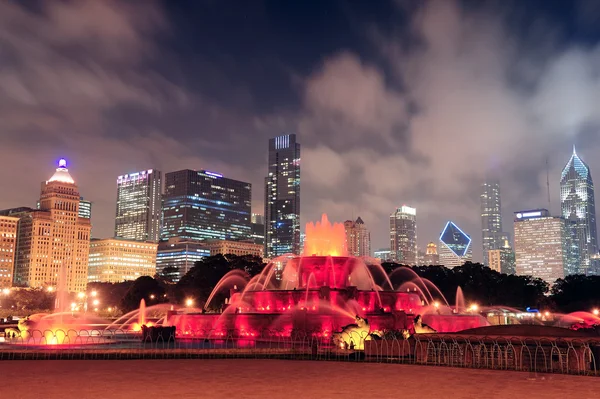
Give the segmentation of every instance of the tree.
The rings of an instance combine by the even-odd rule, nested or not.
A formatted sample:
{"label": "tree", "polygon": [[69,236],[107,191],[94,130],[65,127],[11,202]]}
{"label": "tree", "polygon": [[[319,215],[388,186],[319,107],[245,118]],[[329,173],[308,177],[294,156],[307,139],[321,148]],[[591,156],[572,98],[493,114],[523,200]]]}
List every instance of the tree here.
{"label": "tree", "polygon": [[592,309],[600,307],[600,276],[569,275],[563,279],[558,279],[552,287],[552,299],[560,310],[565,312],[582,311],[591,311]]}
{"label": "tree", "polygon": [[135,280],[131,285],[129,289],[121,301],[120,308],[126,313],[138,308],[142,299],[144,299],[146,303],[153,303],[153,304],[166,302],[169,299],[164,297],[165,290],[162,284],[153,278],[148,276],[142,276]]}
{"label": "tree", "polygon": [[[233,270],[241,270],[245,272],[249,278],[261,272],[265,265],[261,258],[249,255],[242,256],[238,256],[230,254],[224,255],[219,254],[214,256],[204,257],[201,261],[197,261],[194,266],[188,272],[177,284],[176,289],[176,299],[180,302],[191,296],[198,304],[204,304],[215,287],[223,277],[229,272]],[[221,292],[219,296],[215,299],[215,304],[220,305],[228,295],[227,292]]]}

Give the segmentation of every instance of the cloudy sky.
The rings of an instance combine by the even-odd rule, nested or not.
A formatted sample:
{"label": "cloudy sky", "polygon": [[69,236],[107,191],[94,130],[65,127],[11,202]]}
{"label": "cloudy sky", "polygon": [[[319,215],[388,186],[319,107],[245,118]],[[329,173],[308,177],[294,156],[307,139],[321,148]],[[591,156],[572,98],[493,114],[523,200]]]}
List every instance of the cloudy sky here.
{"label": "cloudy sky", "polygon": [[108,1],[4,1],[0,3],[0,90],[1,178],[0,208],[35,205],[41,182],[51,176],[57,158],[66,157],[83,196],[93,202],[94,236],[103,237],[112,235],[117,175],[150,168],[166,171],[203,168],[253,183],[253,210],[262,214],[268,138],[287,132],[296,132],[302,145],[302,223],[326,213],[337,222],[360,215],[372,230],[373,249],[388,246],[388,214],[404,203],[417,208],[420,246],[437,239],[446,220],[453,220],[473,237],[475,259],[481,259],[479,192],[486,171],[493,171],[501,177],[505,231],[513,232],[512,211],[547,206],[545,159],[549,160],[552,211],[558,213],[558,177],[575,144],[596,175],[600,174],[600,46],[599,1],[490,1],[344,1],[340,0],[254,1]]}

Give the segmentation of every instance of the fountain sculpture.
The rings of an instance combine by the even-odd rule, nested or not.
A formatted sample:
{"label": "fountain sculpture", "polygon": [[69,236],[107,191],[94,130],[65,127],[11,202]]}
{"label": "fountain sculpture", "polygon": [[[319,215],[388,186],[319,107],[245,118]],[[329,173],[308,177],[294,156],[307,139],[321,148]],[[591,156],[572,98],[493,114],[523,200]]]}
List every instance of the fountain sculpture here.
{"label": "fountain sculpture", "polygon": [[[338,223],[332,225],[324,214],[320,222],[307,224],[305,248],[302,256],[286,255],[273,259],[259,275],[242,282],[239,271],[228,275],[218,284],[215,290],[230,289],[230,295],[220,313],[190,312],[181,309],[169,312],[165,324],[176,326],[178,335],[192,337],[234,337],[274,335],[281,336],[293,336],[294,332],[307,333],[330,340],[333,333],[354,321],[366,337],[370,331],[405,330],[410,328],[415,315],[423,314],[427,323],[438,332],[452,332],[487,325],[486,320],[478,314],[439,314],[435,312],[424,314],[435,297],[430,293],[438,288],[421,279],[410,268],[405,268],[412,279],[409,285],[403,284],[396,290],[379,262],[372,259],[349,256],[346,251],[344,226]],[[205,310],[210,308],[214,291],[206,305]]]}

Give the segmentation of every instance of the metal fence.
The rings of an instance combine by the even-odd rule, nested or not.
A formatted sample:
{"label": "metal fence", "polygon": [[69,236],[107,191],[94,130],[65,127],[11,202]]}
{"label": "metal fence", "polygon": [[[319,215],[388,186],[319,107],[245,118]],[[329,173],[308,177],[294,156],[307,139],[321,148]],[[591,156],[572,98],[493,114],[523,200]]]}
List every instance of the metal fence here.
{"label": "metal fence", "polygon": [[152,337],[138,332],[99,329],[95,330],[32,330],[23,334],[8,334],[0,339],[0,360],[49,359],[152,359],[175,358],[263,358],[376,362],[506,370],[600,376],[598,363],[600,359],[600,338],[574,338],[479,336],[428,334],[418,334],[408,339],[397,338],[374,340],[350,335],[352,345],[334,345],[331,337],[309,332],[296,331],[290,335],[281,331],[267,330],[256,332],[232,330],[226,332],[212,331],[199,331],[181,336],[156,334]]}

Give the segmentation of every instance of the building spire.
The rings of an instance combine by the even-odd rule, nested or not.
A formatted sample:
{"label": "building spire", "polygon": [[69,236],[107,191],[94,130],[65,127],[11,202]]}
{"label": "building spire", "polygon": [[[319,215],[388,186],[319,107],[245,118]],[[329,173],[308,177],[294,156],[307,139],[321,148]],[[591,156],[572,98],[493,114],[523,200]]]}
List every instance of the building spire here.
{"label": "building spire", "polygon": [[573,145],[573,156],[577,156],[576,149],[575,145]]}

